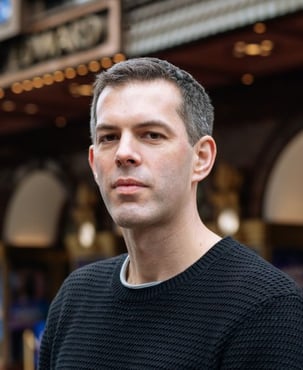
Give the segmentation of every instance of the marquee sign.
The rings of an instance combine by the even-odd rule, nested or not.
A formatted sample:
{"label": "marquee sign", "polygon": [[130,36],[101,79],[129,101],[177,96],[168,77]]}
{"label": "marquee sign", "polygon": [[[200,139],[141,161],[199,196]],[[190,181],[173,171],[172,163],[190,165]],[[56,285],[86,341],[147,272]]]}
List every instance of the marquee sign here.
{"label": "marquee sign", "polygon": [[121,45],[121,15],[120,0],[100,0],[89,4],[75,6],[65,11],[34,22],[21,34],[15,38],[6,41],[0,53],[0,87],[4,88],[15,82],[41,75],[83,63],[87,63],[95,59],[99,59],[105,56],[110,56],[120,51]]}

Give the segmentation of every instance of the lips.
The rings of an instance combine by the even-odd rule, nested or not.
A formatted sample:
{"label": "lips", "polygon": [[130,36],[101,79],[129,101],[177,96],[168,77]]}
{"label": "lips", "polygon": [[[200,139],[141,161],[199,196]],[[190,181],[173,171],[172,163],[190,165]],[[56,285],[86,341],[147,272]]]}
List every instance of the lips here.
{"label": "lips", "polygon": [[118,179],[118,180],[114,182],[113,187],[115,188],[121,186],[140,186],[145,187],[145,185],[141,182],[134,179],[128,178],[126,179]]}
{"label": "lips", "polygon": [[129,194],[134,192],[142,188],[146,188],[147,186],[142,182],[132,178],[125,178],[127,179],[122,178],[124,179],[119,179],[114,182],[112,187],[120,192]]}

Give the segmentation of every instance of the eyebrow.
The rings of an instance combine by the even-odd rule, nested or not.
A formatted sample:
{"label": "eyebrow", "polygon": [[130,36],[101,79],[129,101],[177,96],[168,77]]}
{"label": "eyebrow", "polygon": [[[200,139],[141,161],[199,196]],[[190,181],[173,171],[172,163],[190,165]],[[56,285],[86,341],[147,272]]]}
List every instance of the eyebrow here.
{"label": "eyebrow", "polygon": [[[135,130],[136,129],[139,128],[157,127],[162,128],[168,132],[171,133],[173,133],[172,129],[164,122],[159,120],[152,120],[148,121],[144,121],[134,125]],[[97,123],[96,128],[96,132],[99,131],[103,130],[106,131],[112,131],[117,129],[119,127],[113,124],[104,123],[100,122],[102,123]]]}

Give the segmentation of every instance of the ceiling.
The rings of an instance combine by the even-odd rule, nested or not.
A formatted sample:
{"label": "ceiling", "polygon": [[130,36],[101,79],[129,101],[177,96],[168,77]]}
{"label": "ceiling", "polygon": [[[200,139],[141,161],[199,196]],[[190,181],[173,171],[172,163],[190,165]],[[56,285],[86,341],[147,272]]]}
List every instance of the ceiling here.
{"label": "ceiling", "polygon": [[[268,21],[257,29],[254,25],[221,34],[178,47],[152,54],[166,59],[188,70],[205,85],[208,90],[217,90],[223,87],[231,87],[243,84],[252,85],[261,78],[302,71],[303,67],[303,11],[293,14]],[[10,89],[6,89],[4,95],[0,100],[0,142],[3,146],[0,150],[0,162],[2,154],[7,158],[3,143],[23,143],[24,138],[35,138],[36,132],[42,133],[44,147],[51,138],[56,151],[59,147],[62,139],[62,150],[66,143],[66,137],[62,138],[62,131],[79,138],[78,142],[88,141],[87,125],[89,118],[89,108],[91,97],[87,88],[93,81],[94,75],[90,73],[85,76],[54,83],[50,85],[24,92],[20,94],[14,94]],[[235,45],[238,45],[238,52],[235,56]],[[71,147],[75,145],[74,140],[70,140]],[[268,54],[263,56],[257,53]]]}

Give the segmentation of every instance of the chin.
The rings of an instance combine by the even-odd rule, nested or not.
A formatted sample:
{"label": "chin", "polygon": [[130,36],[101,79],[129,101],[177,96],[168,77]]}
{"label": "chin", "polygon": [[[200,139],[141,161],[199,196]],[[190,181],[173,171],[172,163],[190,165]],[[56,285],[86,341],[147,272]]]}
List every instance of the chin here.
{"label": "chin", "polygon": [[163,216],[159,210],[145,204],[145,206],[140,206],[129,204],[122,207],[118,207],[114,209],[110,213],[115,223],[119,226],[123,228],[135,228],[155,225],[163,220]]}
{"label": "chin", "polygon": [[128,212],[124,213],[121,213],[113,217],[114,220],[117,225],[123,228],[129,228],[127,229],[142,227],[146,226],[151,225],[154,223],[153,219],[150,214],[144,214],[136,212]]}
{"label": "chin", "polygon": [[114,218],[115,223],[119,226],[123,228],[130,229],[144,226],[149,224],[150,223],[145,220],[140,219],[142,218],[130,217],[132,218],[126,217],[119,217],[115,219]]}

